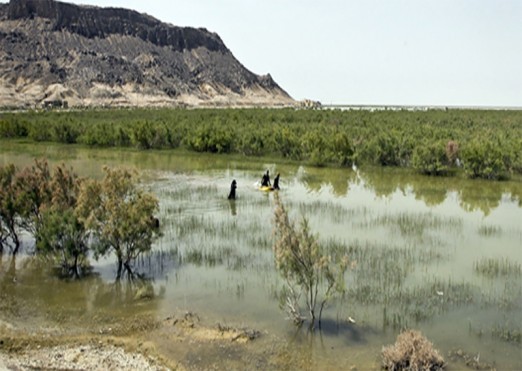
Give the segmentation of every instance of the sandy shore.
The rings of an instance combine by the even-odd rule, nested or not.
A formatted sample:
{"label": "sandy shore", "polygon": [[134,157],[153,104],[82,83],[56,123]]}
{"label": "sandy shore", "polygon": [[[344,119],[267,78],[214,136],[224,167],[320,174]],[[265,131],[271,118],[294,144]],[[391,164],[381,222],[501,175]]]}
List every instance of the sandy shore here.
{"label": "sandy shore", "polygon": [[149,358],[137,353],[130,353],[121,348],[111,345],[103,345],[70,346],[60,346],[49,348],[43,348],[30,350],[15,354],[11,353],[8,354],[0,353],[0,370],[33,370],[37,369],[54,370],[135,370],[156,371],[169,369],[159,364],[156,360]]}

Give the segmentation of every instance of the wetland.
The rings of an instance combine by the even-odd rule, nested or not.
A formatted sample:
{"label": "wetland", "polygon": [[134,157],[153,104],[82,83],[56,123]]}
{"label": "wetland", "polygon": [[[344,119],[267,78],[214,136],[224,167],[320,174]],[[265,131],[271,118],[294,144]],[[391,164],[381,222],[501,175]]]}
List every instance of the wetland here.
{"label": "wetland", "polygon": [[[337,168],[315,167],[288,160],[190,152],[182,149],[145,151],[4,140],[0,141],[0,167],[12,163],[20,167],[32,164],[35,158],[46,158],[51,166],[65,163],[82,176],[101,178],[103,165],[132,167],[141,173],[141,186],[158,197],[161,234],[149,253],[141,255],[134,264],[137,278],[117,280],[115,258],[91,259],[92,274],[80,280],[65,280],[53,275],[48,263],[33,256],[31,239],[23,239],[21,253],[14,257],[5,253],[0,258],[0,349],[15,352],[31,347],[89,343],[116,345],[154,357],[159,364],[182,369],[379,369],[381,348],[392,343],[403,328],[420,330],[444,356],[449,370],[468,368],[522,369],[522,183],[519,178],[498,182],[462,177],[427,177],[409,169],[371,166]],[[266,169],[281,175],[279,195],[292,217],[305,216],[321,244],[329,251],[347,255],[356,265],[345,274],[346,293],[326,306],[321,330],[310,334],[305,327],[297,329],[280,308],[279,297],[284,283],[274,266],[273,245],[274,194],[259,191],[257,183]],[[237,200],[226,200],[231,180],[237,180]]]}

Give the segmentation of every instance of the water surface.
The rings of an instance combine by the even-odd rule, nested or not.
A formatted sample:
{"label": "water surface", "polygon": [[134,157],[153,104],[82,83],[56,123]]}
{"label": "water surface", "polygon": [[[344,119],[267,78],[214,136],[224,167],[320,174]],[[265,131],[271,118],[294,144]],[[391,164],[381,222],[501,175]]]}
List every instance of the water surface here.
{"label": "water surface", "polygon": [[[164,318],[174,311],[185,310],[195,312],[209,321],[252,327],[284,339],[287,345],[283,357],[295,365],[298,359],[306,364],[342,369],[353,366],[378,368],[381,347],[393,343],[401,328],[420,329],[446,357],[449,352],[458,349],[500,369],[522,369],[521,343],[522,303],[522,183],[518,181],[500,182],[420,176],[404,169],[328,169],[237,157],[203,155],[183,152],[89,149],[72,146],[0,142],[0,165],[14,163],[20,167],[31,164],[34,157],[47,157],[51,164],[64,163],[71,166],[81,175],[100,177],[102,165],[135,167],[141,171],[144,187],[155,193],[161,202],[159,216],[163,235],[156,243],[151,254],[140,259],[134,267],[148,279],[131,283],[115,282],[116,268],[112,259],[93,261],[95,275],[77,282],[66,282],[50,275],[43,264],[20,256],[15,260],[4,254],[0,267],[1,295],[16,299],[1,315],[10,320],[19,319],[29,327],[77,316],[78,328],[105,318],[128,318],[145,313]],[[305,329],[296,330],[280,309],[277,296],[284,283],[274,268],[272,245],[273,194],[258,191],[256,184],[267,168],[272,175],[281,172],[281,199],[295,220],[306,216],[323,245],[346,252],[357,266],[346,275],[347,294],[329,305],[324,315],[323,332],[312,337]],[[136,300],[136,291],[145,288],[154,290],[156,299],[149,301]],[[232,178],[238,182],[238,200],[229,202],[226,198]],[[486,270],[492,264],[505,265],[509,265],[506,274],[492,274]],[[31,251],[31,241],[25,240],[26,251]],[[348,317],[355,318],[356,324],[349,324]]]}

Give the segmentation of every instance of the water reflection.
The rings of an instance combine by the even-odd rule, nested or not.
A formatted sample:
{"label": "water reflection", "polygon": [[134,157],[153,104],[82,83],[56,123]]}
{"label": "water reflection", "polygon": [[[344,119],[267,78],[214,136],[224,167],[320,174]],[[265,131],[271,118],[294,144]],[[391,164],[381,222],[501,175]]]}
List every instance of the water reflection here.
{"label": "water reflection", "polygon": [[[160,217],[163,236],[153,248],[153,253],[140,258],[134,269],[146,276],[115,281],[115,265],[110,262],[97,262],[95,270],[98,274],[80,282],[65,283],[40,273],[36,268],[21,269],[4,256],[0,273],[3,295],[7,292],[14,300],[34,300],[47,310],[116,313],[120,316],[147,308],[162,314],[180,306],[220,320],[254,323],[275,333],[292,333],[309,361],[316,365],[318,348],[329,361],[343,355],[347,345],[371,347],[370,358],[378,353],[387,337],[394,338],[401,327],[424,328],[430,340],[443,345],[445,352],[452,345],[479,351],[506,369],[522,366],[519,358],[502,359],[498,356],[504,348],[521,345],[492,337],[497,328],[521,332],[522,287],[519,276],[485,278],[474,267],[481,258],[492,259],[492,266],[507,261],[522,265],[520,243],[522,234],[521,183],[517,181],[499,182],[471,181],[461,177],[435,178],[418,175],[408,170],[384,168],[342,169],[311,168],[290,163],[272,164],[229,156],[214,156],[171,151],[141,152],[114,150],[91,150],[74,147],[67,158],[75,169],[89,175],[104,164],[132,166],[144,170],[146,184],[160,199]],[[259,174],[268,168],[281,173],[284,182],[280,193],[293,216],[305,215],[328,249],[349,255],[358,265],[347,276],[347,293],[343,301],[326,309],[322,334],[325,346],[317,338],[309,343],[308,333],[294,332],[279,310],[276,295],[282,282],[274,268],[272,241],[273,194],[258,191]],[[2,157],[2,161],[28,165],[40,144],[30,154],[15,150]],[[230,179],[238,179],[240,198],[236,201],[227,201]],[[345,324],[350,315],[357,319],[357,325]],[[66,309],[58,309],[64,302],[73,303]],[[13,285],[13,276],[22,284]],[[46,146],[43,154],[53,150]]]}
{"label": "water reflection", "polygon": [[[84,176],[101,176],[103,165],[115,166],[123,164],[145,170],[162,171],[177,174],[191,174],[225,169],[228,180],[232,174],[253,171],[253,176],[245,184],[256,181],[258,173],[267,167],[281,173],[287,187],[294,182],[302,184],[308,192],[317,193],[328,187],[335,197],[345,197],[353,187],[362,184],[378,197],[389,197],[397,192],[404,194],[411,190],[417,200],[423,200],[428,207],[442,204],[451,192],[457,192],[461,207],[466,211],[480,211],[486,216],[500,204],[503,194],[522,206],[522,182],[518,181],[497,182],[463,179],[462,175],[450,177],[429,177],[416,174],[407,169],[395,168],[369,167],[361,169],[304,167],[300,165],[284,164],[268,164],[238,156],[220,156],[178,151],[137,151],[129,149],[91,149],[74,146],[48,145],[39,143],[23,144],[6,141],[2,143],[2,155],[0,162],[2,166],[12,163],[21,167],[30,165],[35,157],[46,157],[51,165],[65,161]],[[231,213],[235,216],[233,206],[231,202]]]}
{"label": "water reflection", "polygon": [[[0,253],[0,274],[2,285],[2,292],[6,285],[14,283],[17,281],[16,274],[16,255],[9,255],[4,253]],[[5,262],[3,261],[5,256]]]}
{"label": "water reflection", "polygon": [[237,214],[237,208],[236,201],[234,200],[229,200],[230,211],[232,216],[236,216]]}
{"label": "water reflection", "polygon": [[78,327],[103,326],[121,318],[139,314],[146,311],[157,310],[160,299],[165,291],[165,287],[156,285],[153,280],[139,274],[130,275],[124,278],[111,281],[107,281],[98,274],[93,274],[81,280],[64,280],[52,274],[53,270],[49,263],[34,257],[20,256],[11,256],[0,263],[0,310],[7,319],[21,326],[38,327],[43,323],[50,321],[54,325],[66,327],[70,329]]}

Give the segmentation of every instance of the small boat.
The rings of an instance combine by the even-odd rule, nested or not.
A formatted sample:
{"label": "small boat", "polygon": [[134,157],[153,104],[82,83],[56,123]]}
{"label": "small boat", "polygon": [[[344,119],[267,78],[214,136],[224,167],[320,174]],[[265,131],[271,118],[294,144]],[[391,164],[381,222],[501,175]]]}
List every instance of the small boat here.
{"label": "small boat", "polygon": [[274,191],[274,188],[270,186],[260,186],[259,189],[261,191],[267,192]]}

